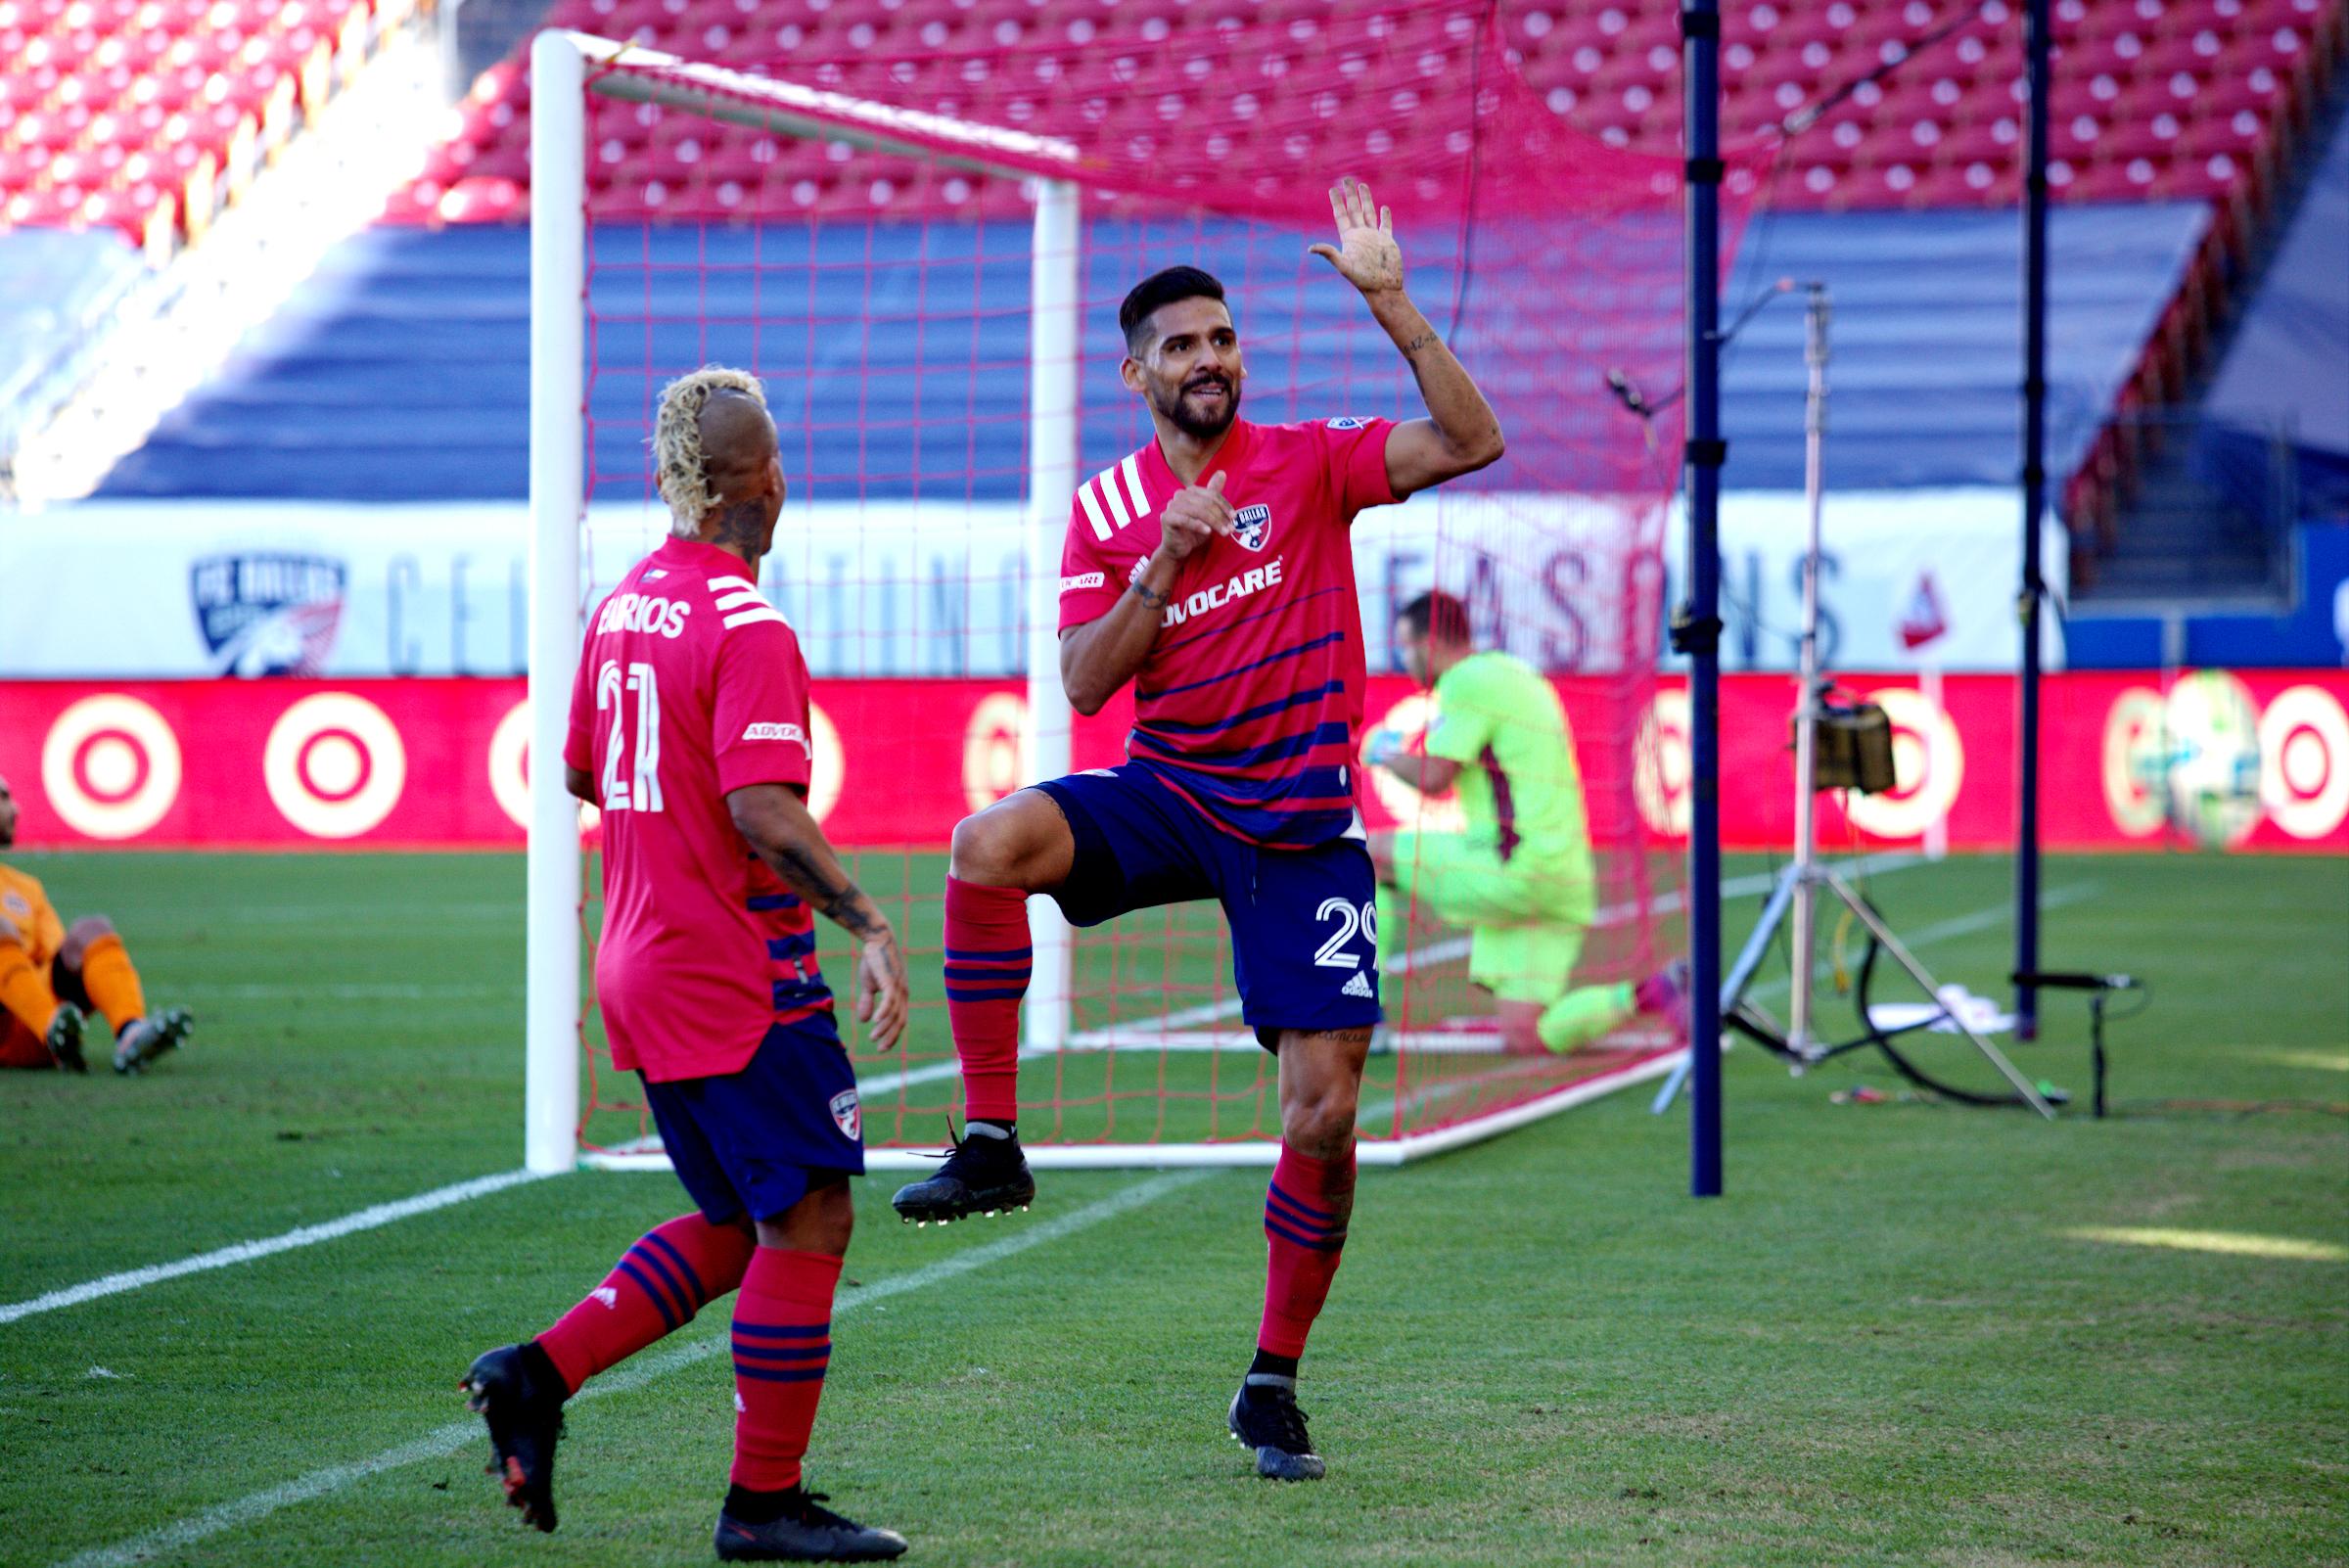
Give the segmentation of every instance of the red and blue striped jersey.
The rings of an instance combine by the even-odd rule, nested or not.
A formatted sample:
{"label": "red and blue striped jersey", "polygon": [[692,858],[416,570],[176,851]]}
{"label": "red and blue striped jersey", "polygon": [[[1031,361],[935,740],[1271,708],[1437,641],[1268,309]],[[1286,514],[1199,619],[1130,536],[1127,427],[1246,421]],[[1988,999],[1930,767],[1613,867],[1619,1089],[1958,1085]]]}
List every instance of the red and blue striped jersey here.
{"label": "red and blue striped jersey", "polygon": [[[1183,563],[1158,637],[1135,678],[1136,718],[1127,750],[1221,829],[1249,842],[1271,847],[1310,847],[1344,835],[1356,826],[1352,749],[1363,714],[1364,657],[1349,527],[1360,509],[1395,501],[1384,465],[1390,420],[1336,420],[1269,427],[1237,420],[1201,481],[1221,471],[1237,518],[1233,534],[1212,540]],[[1094,621],[1111,610],[1161,541],[1160,513],[1182,486],[1154,440],[1078,487],[1063,553],[1060,629]]]}
{"label": "red and blue striped jersey", "polygon": [[732,819],[726,794],[757,783],[806,787],[812,767],[808,674],[795,633],[750,579],[743,560],[710,544],[671,537],[630,571],[590,621],[573,694],[565,761],[595,779],[601,825],[605,910],[594,974],[615,1066],[660,1082],[729,1075],[745,1068],[769,1028],[830,1013],[833,1001],[816,964],[812,912],[750,850]]}

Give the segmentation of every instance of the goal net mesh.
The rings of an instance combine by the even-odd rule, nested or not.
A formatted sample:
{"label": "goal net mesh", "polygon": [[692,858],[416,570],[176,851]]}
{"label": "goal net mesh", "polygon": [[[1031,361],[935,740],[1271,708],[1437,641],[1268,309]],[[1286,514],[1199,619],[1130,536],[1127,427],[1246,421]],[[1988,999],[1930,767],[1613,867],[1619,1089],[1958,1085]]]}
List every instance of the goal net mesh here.
{"label": "goal net mesh", "polygon": [[[1498,408],[1510,449],[1495,469],[1358,521],[1354,547],[1370,671],[1369,723],[1417,732],[1430,703],[1395,661],[1395,611],[1431,586],[1460,597],[1479,646],[1508,650],[1549,676],[1564,700],[1593,851],[1576,987],[1635,982],[1678,943],[1656,920],[1669,866],[1638,799],[1665,600],[1660,539],[1680,438],[1669,412],[1646,427],[1610,393],[1610,371],[1653,395],[1678,384],[1682,285],[1678,161],[1622,152],[1574,132],[1524,86],[1480,5],[1198,5],[1176,24],[1100,31],[1021,0],[948,0],[849,61],[783,58],[789,24],[713,25],[726,67],[848,97],[1066,141],[1077,159],[972,158],[942,136],[925,156],[614,95],[676,66],[590,67],[586,107],[586,611],[666,530],[647,445],[662,385],[709,360],[749,368],[765,383],[791,493],[760,584],[797,628],[815,681],[817,764],[811,804],[862,886],[888,908],[907,943],[916,1005],[902,1048],[883,1057],[842,1017],[863,1087],[868,1143],[936,1147],[960,1097],[939,969],[946,840],[955,820],[1032,777],[1023,740],[1033,576],[1059,568],[1031,545],[1030,502],[1062,519],[1070,497],[1031,495],[1028,454],[1034,206],[1040,177],[1068,173],[1080,188],[1077,478],[1091,477],[1150,438],[1145,409],[1120,383],[1116,304],[1140,276],[1180,261],[1223,279],[1248,364],[1244,416],[1262,423],[1420,412],[1410,372],[1350,288],[1306,247],[1330,235],[1327,186],[1358,172],[1393,209],[1413,294]],[[1223,917],[1212,903],[1156,907],[1076,935],[1065,1043],[1024,1056],[1022,1134],[1034,1145],[1246,1143],[1279,1135],[1274,1063],[1241,1031]],[[1654,1020],[1631,1020],[1570,1057],[1505,1055],[1469,975],[1469,936],[1419,898],[1386,985],[1390,1028],[1363,1085],[1363,1137],[1400,1138],[1490,1116],[1662,1050]],[[631,1147],[649,1131],[632,1078],[611,1071],[591,995],[581,1011],[583,1146]],[[1360,793],[1369,826],[1456,830],[1458,801],[1421,798],[1381,772]],[[1075,767],[1121,761],[1128,701],[1068,733]],[[825,930],[825,973],[846,991],[846,944]],[[581,928],[594,941],[598,874],[590,865]],[[593,29],[587,5],[556,17]],[[756,105],[756,80],[725,91]]]}

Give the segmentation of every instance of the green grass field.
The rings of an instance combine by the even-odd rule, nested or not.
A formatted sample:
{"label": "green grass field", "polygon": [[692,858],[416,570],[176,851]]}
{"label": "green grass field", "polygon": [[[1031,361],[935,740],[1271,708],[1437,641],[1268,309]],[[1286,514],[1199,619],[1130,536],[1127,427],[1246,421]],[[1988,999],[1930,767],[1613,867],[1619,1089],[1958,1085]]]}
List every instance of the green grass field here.
{"label": "green grass field", "polygon": [[[2294,1564],[2349,1559],[2349,861],[2119,856],[2052,861],[2047,961],[2151,976],[2151,1010],[2113,1029],[2115,1118],[2036,1119],[1924,1103],[1830,1104],[1831,1090],[1896,1081],[1844,1063],[1797,1080],[1753,1049],[1727,1060],[1729,1195],[1686,1199],[1685,1112],[1655,1119],[1637,1090],[1405,1171],[1367,1175],[1344,1269],[1308,1360],[1306,1400],[1331,1479],[1288,1490],[1254,1481],[1221,1417],[1251,1342],[1262,1276],[1262,1173],[1048,1175],[1033,1215],[941,1231],[896,1224],[887,1175],[864,1181],[812,1476],[855,1516],[903,1529],[922,1564],[1935,1563]],[[531,1536],[499,1503],[452,1385],[475,1351],[534,1331],[582,1294],[640,1230],[685,1207],[668,1176],[578,1175],[531,1183],[326,1242],[0,1322],[0,1563],[703,1563],[731,1441],[722,1308],[574,1407],[559,1478],[563,1531]],[[520,1163],[521,864],[518,857],[213,856],[21,856],[69,913],[103,908],[128,933],[154,997],[199,1010],[197,1046],[145,1080],[0,1079],[0,1310],[79,1282],[312,1224]],[[1944,976],[1995,992],[2006,956],[2004,863],[1962,859],[1880,878],[1877,899]],[[2050,995],[2046,1039],[2016,1048],[2031,1073],[2085,1089],[2084,1007]]]}

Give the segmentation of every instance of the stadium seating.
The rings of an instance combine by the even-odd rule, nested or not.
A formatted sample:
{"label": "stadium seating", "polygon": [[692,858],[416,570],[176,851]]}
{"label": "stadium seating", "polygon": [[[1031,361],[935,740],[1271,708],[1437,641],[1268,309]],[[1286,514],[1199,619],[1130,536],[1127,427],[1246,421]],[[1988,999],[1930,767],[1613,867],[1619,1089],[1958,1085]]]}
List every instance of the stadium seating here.
{"label": "stadium seating", "polygon": [[[383,227],[347,244],[232,364],[108,478],[109,496],[269,495],[367,499],[516,499],[526,492],[529,236],[519,226],[481,224],[428,231]],[[2010,483],[2016,462],[2015,223],[2004,213],[1778,214],[1752,231],[1727,295],[1734,305],[1774,276],[1825,277],[1839,300],[1830,473],[1838,487]],[[713,355],[793,362],[769,387],[786,427],[814,431],[793,455],[794,479],[816,493],[1017,495],[1024,459],[1022,377],[972,378],[968,344],[925,349],[913,316],[869,297],[866,271],[834,265],[807,274],[817,288],[839,291],[837,313],[871,316],[872,335],[851,361],[800,364],[793,349],[739,341],[751,316],[749,269],[679,270],[717,291],[680,305],[669,363]],[[2202,203],[2062,208],[2054,221],[2053,460],[2070,463],[2090,439],[2208,224]],[[1762,311],[1733,349],[1724,384],[1735,484],[1793,488],[1801,484],[1801,310],[1791,301]],[[603,240],[625,255],[742,261],[759,249],[770,266],[810,243],[808,230],[622,224]],[[1270,291],[1247,321],[1262,418],[1342,412],[1276,401],[1278,391],[1326,373],[1297,349],[1280,291]],[[627,416],[600,426],[595,469],[641,477],[641,385],[598,387]],[[967,453],[957,425],[949,454],[926,451],[913,400],[944,392],[981,413]],[[842,224],[829,229],[845,246],[923,244],[924,226]],[[1022,225],[1009,220],[990,253],[1008,258],[1010,299],[1025,291]],[[1025,357],[1025,325],[1007,311],[986,357],[1014,365]],[[925,281],[942,298],[971,298],[976,279],[931,259]],[[1088,398],[1117,399],[1112,363],[1098,354],[1088,364]],[[1504,417],[1556,388],[1495,389]],[[856,408],[854,440],[822,425],[827,405]],[[1513,441],[1535,441],[1557,421],[1530,415],[1515,421]],[[1088,283],[1089,298],[1114,300],[1125,280],[1103,276]],[[1342,303],[1308,293],[1304,308]]]}
{"label": "stadium seating", "polygon": [[354,69],[377,30],[396,24],[416,8],[411,0],[0,0],[0,227],[111,227],[162,253],[176,234],[198,235],[220,201],[238,193],[270,152]]}
{"label": "stadium seating", "polygon": [[[1207,107],[1232,115],[1232,138],[1263,143],[1246,161],[1261,165],[1289,114],[1279,75],[1267,74],[1246,93],[1199,92],[1180,68],[1214,49],[1220,28],[1282,21],[1304,54],[1330,0],[1262,6],[1190,0],[558,0],[549,22],[698,58],[795,73],[854,94],[972,115],[990,104],[1003,117],[1082,137],[1107,136]],[[1773,206],[1825,208],[2013,205],[2019,174],[2019,8],[2009,0],[1955,9],[1918,0],[1832,0],[1824,6],[1735,0],[1724,9],[1724,93],[1729,133],[1776,147],[1781,123],[1808,104],[1830,106],[1783,146],[1767,178]],[[2310,113],[2349,28],[2344,0],[2058,0],[2051,180],[2059,201],[2219,200],[2256,194],[2272,173],[2283,129]],[[1497,19],[1515,59],[1554,111],[1614,144],[1668,149],[1677,143],[1680,117],[1675,9],[1649,0],[1507,0]],[[732,190],[721,205],[751,204],[762,184],[803,209],[859,214],[931,201],[913,173],[848,184],[830,176],[822,152],[742,132],[664,134],[658,112],[601,105],[590,137],[599,209],[660,212],[695,191]],[[514,217],[526,200],[527,84],[514,62],[484,74],[435,166],[393,208],[404,219],[469,221]],[[1102,89],[1117,62],[1102,40],[1129,38],[1172,87],[1155,95]],[[1432,58],[1405,113],[1452,113],[1467,81]],[[977,214],[1010,209],[1011,193],[970,181],[961,209]],[[1839,99],[1834,94],[1884,65],[1898,68]]]}

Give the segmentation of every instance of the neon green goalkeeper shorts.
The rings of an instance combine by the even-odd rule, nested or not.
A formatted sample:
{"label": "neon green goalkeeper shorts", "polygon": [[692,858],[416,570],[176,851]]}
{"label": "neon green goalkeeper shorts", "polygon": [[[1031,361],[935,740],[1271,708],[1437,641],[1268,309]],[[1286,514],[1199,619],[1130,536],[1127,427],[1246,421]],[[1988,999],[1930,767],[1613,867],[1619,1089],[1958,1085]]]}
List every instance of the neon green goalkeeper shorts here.
{"label": "neon green goalkeeper shorts", "polygon": [[1505,1001],[1552,1002],[1566,992],[1583,945],[1593,903],[1592,878],[1587,855],[1529,855],[1522,848],[1504,862],[1494,846],[1460,835],[1398,830],[1394,837],[1394,869],[1398,894],[1447,923],[1471,930],[1470,979]]}

